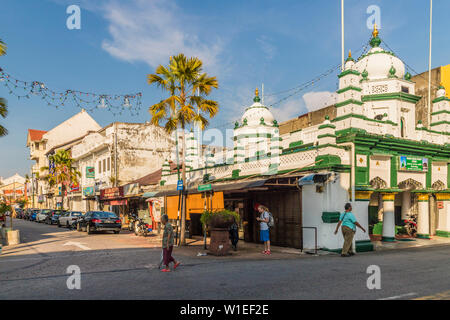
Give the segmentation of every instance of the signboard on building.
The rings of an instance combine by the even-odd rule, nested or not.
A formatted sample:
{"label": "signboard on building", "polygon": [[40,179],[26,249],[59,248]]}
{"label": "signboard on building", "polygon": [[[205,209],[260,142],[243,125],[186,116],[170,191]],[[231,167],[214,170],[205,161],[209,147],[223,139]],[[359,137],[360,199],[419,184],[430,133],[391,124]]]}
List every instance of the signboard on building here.
{"label": "signboard on building", "polygon": [[80,191],[79,184],[77,183],[72,183],[70,187],[70,191],[73,192],[78,192]]}
{"label": "signboard on building", "polygon": [[86,167],[86,178],[95,178],[95,168],[93,167]]}
{"label": "signboard on building", "polygon": [[124,196],[128,196],[137,195],[139,192],[139,184],[137,183],[132,183],[134,184],[130,184],[123,186],[123,194]]}
{"label": "signboard on building", "polygon": [[83,195],[87,197],[90,196],[94,196],[94,188],[92,187],[87,187],[83,188]]}
{"label": "signboard on building", "polygon": [[428,170],[428,158],[415,157],[409,156],[399,156],[399,170],[408,171],[416,171],[427,172]]}
{"label": "signboard on building", "polygon": [[102,190],[100,190],[100,199],[103,200],[112,199],[123,198],[124,194],[122,185],[121,187],[115,187]]}

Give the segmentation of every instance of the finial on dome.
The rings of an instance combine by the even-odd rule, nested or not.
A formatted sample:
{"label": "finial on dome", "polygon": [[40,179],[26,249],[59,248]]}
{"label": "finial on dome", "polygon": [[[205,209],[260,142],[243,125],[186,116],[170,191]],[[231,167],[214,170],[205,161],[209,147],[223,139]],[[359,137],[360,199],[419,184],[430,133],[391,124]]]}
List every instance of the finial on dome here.
{"label": "finial on dome", "polygon": [[381,40],[378,36],[379,32],[377,28],[376,23],[374,25],[374,29],[372,33],[372,37],[373,36],[370,42],[371,47],[379,47],[380,43],[381,45]]}
{"label": "finial on dome", "polygon": [[258,88],[256,88],[255,91],[255,98],[252,100],[255,102],[260,102],[259,93]]}
{"label": "finial on dome", "polygon": [[374,23],[374,29],[372,33],[373,37],[377,37],[379,33],[379,31],[378,31],[376,23]]}
{"label": "finial on dome", "polygon": [[350,59],[352,57],[351,50],[350,48],[348,56]]}

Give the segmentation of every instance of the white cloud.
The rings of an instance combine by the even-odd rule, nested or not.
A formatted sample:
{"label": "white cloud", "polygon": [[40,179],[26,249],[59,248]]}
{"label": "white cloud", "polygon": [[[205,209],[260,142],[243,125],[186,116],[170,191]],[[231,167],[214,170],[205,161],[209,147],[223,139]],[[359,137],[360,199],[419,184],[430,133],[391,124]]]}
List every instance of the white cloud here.
{"label": "white cloud", "polygon": [[173,0],[157,0],[151,1],[136,0],[125,3],[114,1],[109,1],[101,6],[101,11],[109,25],[108,30],[112,39],[105,39],[102,44],[102,48],[115,57],[130,62],[142,61],[154,68],[160,64],[167,64],[169,56],[183,53],[187,56],[197,56],[203,61],[206,68],[215,69],[218,64],[218,55],[222,52],[223,46],[221,39],[214,39],[207,42],[202,40],[198,32],[195,28],[194,18],[190,17],[183,13]]}
{"label": "white cloud", "polygon": [[337,96],[336,92],[322,91],[320,92],[309,92],[303,95],[303,99],[305,103],[306,107],[309,112],[317,110],[331,105],[335,104]]}
{"label": "white cloud", "polygon": [[295,118],[304,113],[305,107],[304,101],[300,99],[296,99],[294,100],[289,100],[284,103],[283,103],[278,107],[272,107],[271,110],[274,117],[278,122],[282,122]]}
{"label": "white cloud", "polygon": [[271,39],[264,35],[263,35],[256,39],[257,43],[258,42],[261,49],[265,55],[267,60],[272,60],[272,59],[275,55],[277,51],[276,47],[272,44],[270,42]]}

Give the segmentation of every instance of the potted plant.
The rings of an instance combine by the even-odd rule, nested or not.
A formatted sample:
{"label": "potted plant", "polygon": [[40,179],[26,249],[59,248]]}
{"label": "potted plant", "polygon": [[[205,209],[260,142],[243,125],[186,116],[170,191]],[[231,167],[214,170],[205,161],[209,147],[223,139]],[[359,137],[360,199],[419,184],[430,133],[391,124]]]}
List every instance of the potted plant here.
{"label": "potted plant", "polygon": [[201,216],[200,220],[204,228],[210,232],[211,238],[209,250],[211,254],[216,255],[227,255],[229,251],[230,247],[229,233],[228,231],[229,227],[233,224],[233,222],[239,223],[239,214],[233,211],[223,209],[213,211],[209,210],[205,210]]}

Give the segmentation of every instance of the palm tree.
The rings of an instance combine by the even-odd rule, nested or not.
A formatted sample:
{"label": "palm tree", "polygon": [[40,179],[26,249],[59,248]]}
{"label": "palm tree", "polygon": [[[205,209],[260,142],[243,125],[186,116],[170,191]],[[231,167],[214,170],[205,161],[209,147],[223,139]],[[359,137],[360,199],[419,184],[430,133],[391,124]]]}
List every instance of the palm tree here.
{"label": "palm tree", "polygon": [[61,190],[62,204],[61,208],[64,209],[64,195],[66,190],[68,190],[71,184],[78,183],[78,178],[82,175],[77,169],[71,165],[73,161],[69,152],[61,149],[57,151],[54,155],[49,155],[49,161],[54,164],[54,167],[50,173],[49,167],[42,167],[40,171],[49,171],[49,173],[43,178],[48,183],[50,187],[57,186],[61,185]]}
{"label": "palm tree", "polygon": [[[188,58],[182,53],[170,58],[168,67],[160,65],[157,68],[155,74],[149,74],[147,80],[149,85],[155,84],[160,88],[169,93],[169,97],[150,107],[149,111],[152,117],[151,123],[157,125],[162,121],[166,121],[164,128],[169,134],[181,127],[183,134],[182,161],[182,172],[183,190],[185,190],[186,178],[185,156],[186,152],[185,130],[194,122],[199,122],[203,130],[208,124],[208,120],[202,113],[208,114],[209,118],[214,117],[218,111],[218,102],[205,99],[211,92],[213,88],[218,88],[218,82],[216,77],[211,77],[203,73],[202,62],[199,58],[195,57]],[[181,245],[185,245],[186,198],[183,196],[183,203],[181,207],[181,232],[180,239]]]}
{"label": "palm tree", "polygon": [[[0,117],[4,118],[6,117],[8,112],[7,107],[7,103],[6,99],[0,97]],[[5,43],[0,39],[0,56],[1,56],[6,54],[6,50],[7,48]],[[8,130],[4,127],[1,124],[0,127],[0,137],[4,136],[8,134]]]}

